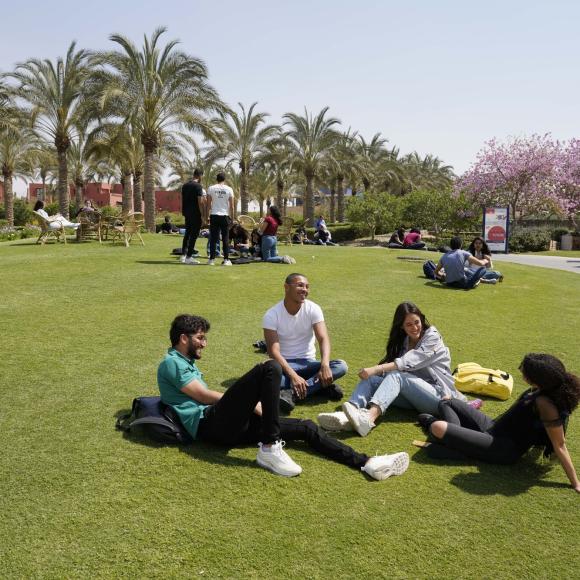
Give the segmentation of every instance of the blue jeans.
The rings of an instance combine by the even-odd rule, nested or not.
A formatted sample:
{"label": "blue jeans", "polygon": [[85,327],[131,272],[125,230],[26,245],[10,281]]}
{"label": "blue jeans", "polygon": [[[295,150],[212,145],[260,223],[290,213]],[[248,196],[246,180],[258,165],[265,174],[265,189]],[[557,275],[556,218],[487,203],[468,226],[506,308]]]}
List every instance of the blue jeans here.
{"label": "blue jeans", "polygon": [[465,275],[464,279],[448,283],[449,286],[456,287],[468,290],[474,288],[478,281],[484,276],[487,271],[485,267],[478,267],[477,269],[471,270],[465,270]]}
{"label": "blue jeans", "polygon": [[[317,376],[320,369],[321,363],[313,359],[285,359],[290,367],[300,376],[306,380],[307,384],[307,397],[321,390],[323,386]],[[338,359],[329,362],[333,382],[342,377],[348,372],[348,367],[345,361]],[[291,389],[291,383],[287,375],[283,374],[280,389]]]}
{"label": "blue jeans", "polygon": [[277,237],[269,235],[263,235],[261,241],[261,245],[262,261],[273,262],[282,262],[282,257],[277,255]]}
{"label": "blue jeans", "polygon": [[383,414],[391,404],[400,408],[415,409],[421,413],[437,414],[438,406],[441,399],[436,387],[411,373],[396,371],[386,373],[386,377],[378,376],[372,376],[368,379],[359,382],[349,401],[359,408],[367,408],[371,403],[379,406]]}

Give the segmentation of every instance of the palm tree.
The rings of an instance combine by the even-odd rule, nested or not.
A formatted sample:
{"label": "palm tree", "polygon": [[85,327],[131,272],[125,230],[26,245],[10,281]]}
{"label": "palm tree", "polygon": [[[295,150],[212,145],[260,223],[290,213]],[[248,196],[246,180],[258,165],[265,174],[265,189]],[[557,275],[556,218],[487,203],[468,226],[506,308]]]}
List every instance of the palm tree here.
{"label": "palm tree", "polygon": [[238,103],[241,110],[241,114],[231,111],[227,111],[212,121],[217,133],[217,143],[210,154],[214,160],[223,159],[230,163],[238,163],[240,170],[240,184],[241,212],[245,215],[248,211],[248,180],[257,156],[264,148],[268,139],[279,129],[275,126],[263,126],[268,113],[262,112],[253,113],[258,102],[254,102],[247,111],[242,104]]}
{"label": "palm tree", "polygon": [[388,151],[385,147],[387,140],[382,137],[380,133],[376,133],[368,143],[360,134],[357,146],[357,159],[358,169],[365,192],[371,192],[373,183],[376,183],[380,165],[384,162],[388,155]]}
{"label": "palm tree", "polygon": [[[357,169],[356,133],[351,133],[350,129],[340,134],[333,149],[333,153],[329,161],[329,166],[331,190],[330,222],[334,221],[337,216],[339,222],[345,222],[344,183],[347,176],[353,176]],[[335,212],[335,195],[337,199],[337,212]]]}
{"label": "palm tree", "polygon": [[[34,177],[42,182],[42,194],[45,201],[53,202],[54,181],[58,171],[58,158],[53,145],[45,141],[41,141],[34,152]],[[49,188],[50,190],[50,196],[47,191],[47,181],[51,184]]]}
{"label": "palm tree", "polygon": [[14,213],[13,178],[32,174],[34,165],[34,151],[37,144],[34,136],[29,128],[25,126],[24,120],[20,115],[20,120],[14,118],[7,122],[4,129],[0,130],[0,169],[3,178],[4,194],[4,201],[6,218],[10,227],[14,226]]}
{"label": "palm tree", "polygon": [[288,127],[286,134],[288,139],[290,155],[295,169],[304,175],[306,185],[304,211],[304,219],[314,219],[314,204],[313,185],[326,157],[337,140],[339,135],[333,127],[341,122],[333,117],[325,118],[329,107],[325,107],[314,117],[305,109],[304,117],[294,113],[286,113],[283,117],[285,121],[284,126]]}
{"label": "palm tree", "polygon": [[251,196],[259,205],[259,214],[261,218],[264,216],[264,203],[271,198],[275,190],[275,185],[276,177],[274,173],[263,170],[255,171],[250,178],[250,186]]}
{"label": "palm tree", "polygon": [[83,205],[84,189],[87,183],[95,178],[95,166],[91,163],[89,145],[87,138],[87,128],[86,123],[79,123],[76,128],[76,136],[71,141],[68,151],[68,163],[70,170],[70,181],[74,184],[75,190],[75,203],[78,209]]}
{"label": "palm tree", "polygon": [[55,63],[49,60],[32,59],[17,65],[15,71],[7,75],[19,83],[14,92],[27,106],[33,125],[39,135],[54,143],[58,158],[58,183],[57,188],[60,214],[67,216],[69,211],[68,170],[67,154],[75,129],[75,125],[83,114],[83,108],[86,83],[90,70],[87,63],[90,53],[85,50],[75,51],[76,43],[72,42],[64,59],[58,58]]}
{"label": "palm tree", "polygon": [[455,178],[452,166],[444,165],[442,160],[428,153],[423,159],[416,151],[403,158],[402,164],[404,175],[404,192],[408,193],[417,189],[430,189],[438,191],[449,189]]}
{"label": "palm tree", "polygon": [[215,137],[212,127],[204,114],[223,111],[224,107],[215,90],[207,83],[208,71],[202,60],[176,50],[178,41],[173,40],[163,47],[159,46],[159,40],[166,28],[157,28],[149,40],[146,36],[141,51],[127,38],[118,34],[111,35],[110,39],[119,45],[122,50],[97,53],[93,60],[95,64],[111,68],[101,68],[93,78],[94,86],[101,86],[100,104],[103,115],[120,118],[132,125],[139,136],[144,150],[144,182],[146,227],[151,231],[155,231],[155,199],[154,194],[155,172],[155,161],[158,155],[163,133],[168,133],[179,127],[200,132],[208,139]]}
{"label": "palm tree", "polygon": [[289,144],[283,131],[279,128],[272,138],[266,142],[261,152],[257,157],[257,163],[258,167],[274,174],[276,186],[276,204],[282,213],[285,213],[285,205],[283,202],[285,189],[289,184],[290,178],[292,174],[292,161],[289,150]]}

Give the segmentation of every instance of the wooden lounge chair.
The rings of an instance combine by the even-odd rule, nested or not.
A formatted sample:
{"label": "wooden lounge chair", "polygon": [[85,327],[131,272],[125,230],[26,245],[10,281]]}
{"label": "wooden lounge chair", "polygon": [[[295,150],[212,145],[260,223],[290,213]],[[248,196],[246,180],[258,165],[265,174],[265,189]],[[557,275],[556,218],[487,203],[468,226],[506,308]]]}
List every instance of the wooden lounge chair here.
{"label": "wooden lounge chair", "polygon": [[33,213],[37,222],[41,229],[41,232],[35,244],[45,244],[47,240],[51,238],[58,242],[62,241],[66,244],[66,233],[63,225],[58,222],[52,222],[47,219],[36,211],[33,212]]}
{"label": "wooden lounge chair", "polygon": [[117,239],[122,239],[128,248],[133,237],[133,236],[137,236],[143,246],[145,245],[140,233],[140,231],[144,224],[144,215],[140,212],[132,212],[134,213],[129,213],[122,223],[113,226],[110,231],[112,231],[112,237],[113,245]]}

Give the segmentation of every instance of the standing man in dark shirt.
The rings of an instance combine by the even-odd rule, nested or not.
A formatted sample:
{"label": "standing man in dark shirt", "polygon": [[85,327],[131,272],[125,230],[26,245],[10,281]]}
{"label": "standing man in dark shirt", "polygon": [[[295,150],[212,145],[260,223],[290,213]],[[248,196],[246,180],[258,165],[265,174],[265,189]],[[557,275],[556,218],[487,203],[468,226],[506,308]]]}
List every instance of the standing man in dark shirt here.
{"label": "standing man in dark shirt", "polygon": [[193,175],[193,179],[185,183],[182,187],[182,214],[185,218],[185,226],[186,232],[183,240],[181,262],[190,265],[201,263],[193,257],[196,241],[202,226],[202,216],[205,215],[205,194],[200,182],[204,171],[195,168]]}

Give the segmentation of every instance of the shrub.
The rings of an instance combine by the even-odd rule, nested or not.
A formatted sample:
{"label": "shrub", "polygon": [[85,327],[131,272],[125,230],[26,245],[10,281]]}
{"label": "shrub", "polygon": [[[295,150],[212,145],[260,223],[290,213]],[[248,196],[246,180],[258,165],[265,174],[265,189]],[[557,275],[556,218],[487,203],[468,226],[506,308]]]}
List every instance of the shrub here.
{"label": "shrub", "polygon": [[516,230],[510,237],[509,242],[509,249],[511,252],[542,251],[549,249],[551,238],[550,230],[534,228]]}
{"label": "shrub", "polygon": [[569,233],[569,229],[565,228],[557,228],[553,230],[551,235],[551,239],[557,241],[555,242],[561,243],[561,236]]}

